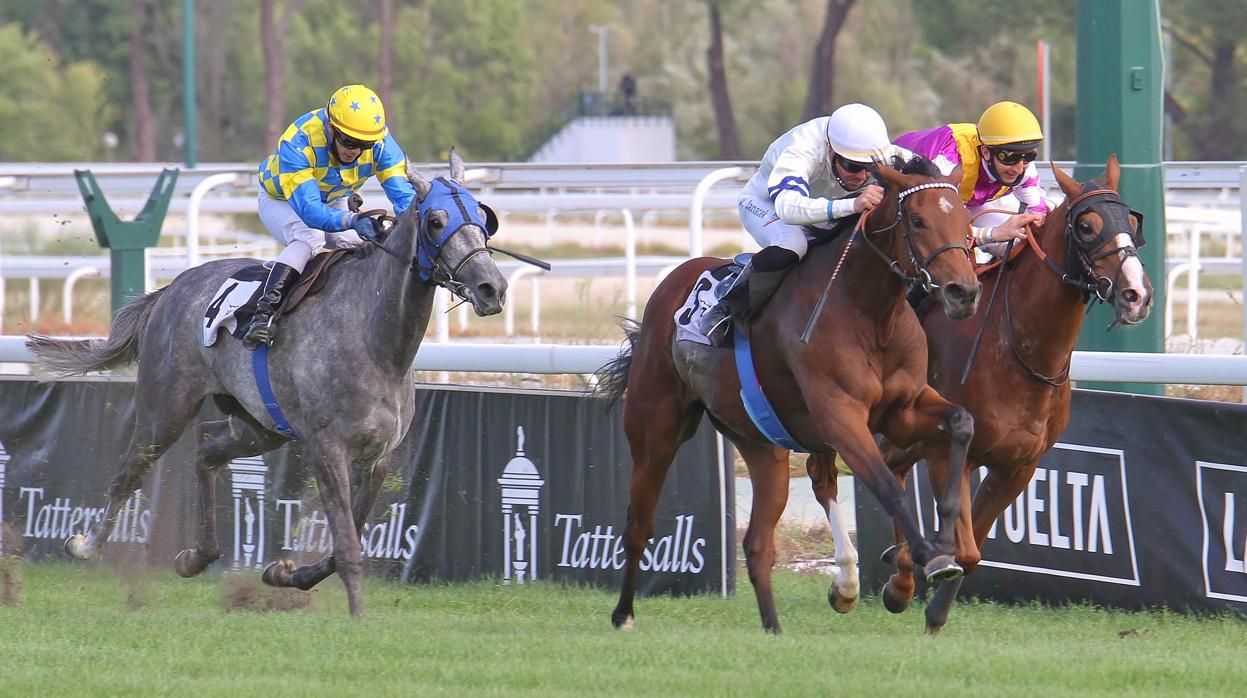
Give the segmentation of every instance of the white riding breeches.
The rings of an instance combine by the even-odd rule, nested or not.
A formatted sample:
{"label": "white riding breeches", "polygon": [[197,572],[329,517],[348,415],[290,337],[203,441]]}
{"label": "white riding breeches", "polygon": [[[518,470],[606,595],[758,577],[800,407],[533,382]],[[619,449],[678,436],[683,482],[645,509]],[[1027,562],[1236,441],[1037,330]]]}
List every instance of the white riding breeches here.
{"label": "white riding breeches", "polygon": [[804,257],[808,249],[808,236],[802,226],[784,223],[779,217],[769,199],[742,192],[738,199],[738,209],[739,217],[745,229],[761,247],[776,246],[792,251],[800,258]]}
{"label": "white riding breeches", "polygon": [[[301,272],[311,258],[326,248],[326,231],[309,227],[299,216],[287,201],[276,199],[262,191],[258,198],[259,217],[270,233],[285,247],[276,260]],[[328,205],[341,210],[347,210],[347,197]]]}

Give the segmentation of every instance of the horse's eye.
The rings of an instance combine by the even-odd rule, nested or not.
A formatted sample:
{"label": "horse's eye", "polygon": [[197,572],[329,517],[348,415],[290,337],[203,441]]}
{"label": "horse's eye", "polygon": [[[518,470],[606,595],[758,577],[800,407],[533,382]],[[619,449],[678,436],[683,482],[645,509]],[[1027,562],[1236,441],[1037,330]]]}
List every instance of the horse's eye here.
{"label": "horse's eye", "polygon": [[923,228],[925,224],[922,218],[916,215],[911,215],[909,221],[911,227],[916,228]]}
{"label": "horse's eye", "polygon": [[435,216],[431,218],[429,223],[431,228],[440,229],[444,227],[445,223],[440,217]]}
{"label": "horse's eye", "polygon": [[1084,220],[1079,223],[1078,228],[1079,234],[1085,236],[1093,236],[1095,233],[1094,229],[1090,222]]}

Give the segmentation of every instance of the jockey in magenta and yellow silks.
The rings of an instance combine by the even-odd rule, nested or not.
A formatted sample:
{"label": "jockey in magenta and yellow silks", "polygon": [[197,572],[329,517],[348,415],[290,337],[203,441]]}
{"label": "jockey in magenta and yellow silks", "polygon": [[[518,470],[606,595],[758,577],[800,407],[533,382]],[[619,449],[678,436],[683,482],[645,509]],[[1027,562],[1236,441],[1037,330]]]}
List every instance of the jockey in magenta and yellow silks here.
{"label": "jockey in magenta and yellow silks", "polygon": [[387,128],[384,106],[376,93],[364,85],[354,84],[337,89],[325,105],[300,116],[281,135],[274,152],[259,164],[259,217],[273,236],[285,246],[273,263],[243,342],[249,350],[272,343],[276,329],[273,319],[311,258],[323,250],[356,247],[377,236],[372,219],[347,211],[349,198],[375,175],[398,216],[415,202],[416,192],[406,176],[406,155]]}
{"label": "jockey in magenta and yellow silks", "polygon": [[[990,254],[1001,254],[1004,244],[1012,239],[1025,239],[1027,224],[1041,222],[1050,209],[1034,163],[1044,136],[1037,119],[1025,106],[1012,101],[1003,101],[986,108],[977,124],[963,123],[949,124],[933,129],[908,133],[896,138],[895,143],[935,162],[946,175],[953,175],[958,182],[961,198],[975,218],[974,240]],[[985,213],[1004,208],[1008,213]]]}

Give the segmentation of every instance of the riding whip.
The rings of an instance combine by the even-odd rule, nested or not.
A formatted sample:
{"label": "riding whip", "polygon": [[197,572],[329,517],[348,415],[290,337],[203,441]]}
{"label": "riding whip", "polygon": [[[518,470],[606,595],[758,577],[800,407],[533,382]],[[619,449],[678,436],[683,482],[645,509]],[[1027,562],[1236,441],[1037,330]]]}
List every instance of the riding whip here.
{"label": "riding whip", "polygon": [[960,381],[961,386],[965,384],[970,370],[976,356],[994,300],[996,293],[1000,287],[1001,279],[1008,262],[1011,251],[1016,239],[1009,240],[999,268],[997,270],[995,282],[986,308],[977,333],[971,347],[967,362]]}

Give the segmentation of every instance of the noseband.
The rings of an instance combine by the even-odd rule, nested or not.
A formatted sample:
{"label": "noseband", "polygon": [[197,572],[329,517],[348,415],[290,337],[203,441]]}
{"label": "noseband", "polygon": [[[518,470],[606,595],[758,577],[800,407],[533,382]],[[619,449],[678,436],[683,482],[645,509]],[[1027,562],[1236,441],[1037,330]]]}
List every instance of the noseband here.
{"label": "noseband", "polygon": [[[929,293],[942,287],[935,281],[927,268],[938,255],[951,250],[960,250],[970,259],[971,253],[968,244],[946,244],[936,249],[924,259],[918,260],[917,252],[911,237],[911,225],[904,215],[906,197],[920,191],[931,189],[950,189],[958,193],[958,187],[952,183],[939,181],[920,184],[901,191],[898,195],[896,220],[889,226],[875,231],[871,234],[879,234],[900,227],[902,234],[907,246],[911,265],[914,269],[914,275],[907,274],[901,269],[899,260],[889,255],[881,249],[871,240],[869,234],[862,237],[868,246],[886,262],[893,273],[910,285],[922,285]],[[905,224],[901,225],[903,219]]]}

